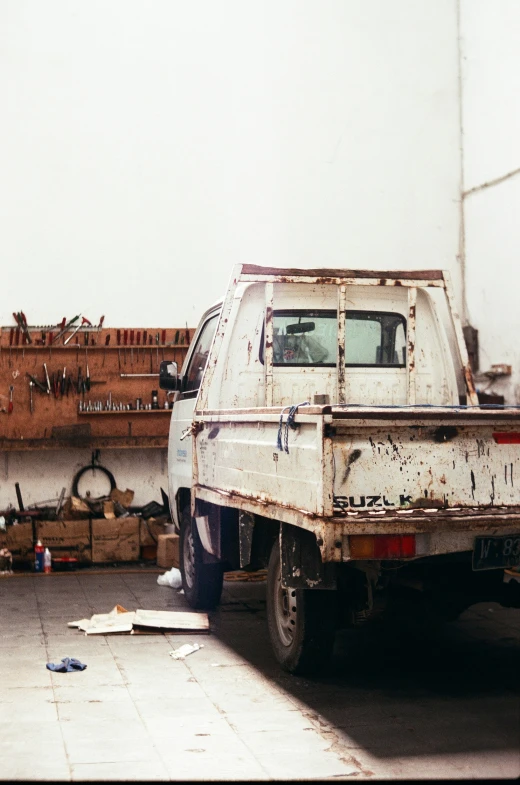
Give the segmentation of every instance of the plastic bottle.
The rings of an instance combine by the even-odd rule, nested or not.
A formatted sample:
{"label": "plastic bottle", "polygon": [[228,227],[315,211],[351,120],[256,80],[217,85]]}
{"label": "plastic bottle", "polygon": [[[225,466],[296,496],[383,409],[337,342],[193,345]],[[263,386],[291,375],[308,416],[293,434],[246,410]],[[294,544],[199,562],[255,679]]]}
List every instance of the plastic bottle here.
{"label": "plastic bottle", "polygon": [[44,557],[43,561],[44,567],[44,573],[49,573],[51,572],[52,560],[51,554],[49,549],[46,547],[44,551]]}
{"label": "plastic bottle", "polygon": [[35,554],[35,562],[34,566],[35,572],[43,572],[44,568],[44,548],[40,540],[38,540],[34,550]]}

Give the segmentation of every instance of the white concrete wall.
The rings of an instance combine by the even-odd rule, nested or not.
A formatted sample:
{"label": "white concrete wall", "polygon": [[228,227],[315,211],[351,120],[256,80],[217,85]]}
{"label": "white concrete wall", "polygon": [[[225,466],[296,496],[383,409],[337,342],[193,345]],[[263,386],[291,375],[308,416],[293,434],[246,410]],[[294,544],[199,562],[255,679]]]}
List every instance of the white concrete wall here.
{"label": "white concrete wall", "polygon": [[[468,317],[473,326],[479,329],[481,371],[487,371],[494,362],[513,365],[513,377],[491,383],[484,379],[479,381],[479,388],[505,396],[508,403],[520,403],[520,220],[520,3],[516,0],[461,0],[461,40],[463,85],[462,94],[464,141],[464,189],[467,194],[464,200],[466,251]],[[513,173],[510,178],[489,187],[485,185]]]}
{"label": "white concrete wall", "polygon": [[0,9],[0,56],[2,121],[0,125],[0,244],[2,264],[9,274],[0,303],[0,323],[12,323],[12,311],[23,308],[31,323],[55,323],[82,310],[95,323],[103,313],[106,326],[196,324],[202,310],[222,293],[236,262],[298,266],[454,266],[458,232],[459,155],[456,0],[250,0],[154,0],[153,4],[142,0],[3,0]]}
{"label": "white concrete wall", "polygon": [[[19,483],[24,507],[59,498],[62,488],[66,487],[66,496],[70,495],[74,476],[82,467],[91,464],[91,450],[67,449],[47,452],[43,455],[35,452],[9,452],[1,455],[0,472],[0,510],[10,503],[18,508],[15,483]],[[100,463],[113,474],[118,488],[122,490],[131,489],[135,494],[132,504],[136,506],[144,505],[153,500],[162,505],[161,487],[168,493],[166,465],[166,450],[123,451],[101,450]],[[81,478],[77,487],[81,496],[90,491],[92,499],[110,492],[109,480],[104,473],[98,471],[85,473]]]}

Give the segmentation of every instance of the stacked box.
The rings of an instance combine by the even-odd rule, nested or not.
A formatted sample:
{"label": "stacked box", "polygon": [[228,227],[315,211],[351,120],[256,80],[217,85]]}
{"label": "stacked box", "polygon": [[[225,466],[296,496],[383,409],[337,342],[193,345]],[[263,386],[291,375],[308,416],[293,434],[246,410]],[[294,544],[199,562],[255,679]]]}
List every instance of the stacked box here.
{"label": "stacked box", "polygon": [[[39,539],[44,547],[48,547],[53,558],[75,558],[80,563],[103,563],[137,561],[140,556],[140,529],[141,519],[137,517],[128,518],[83,520],[49,521],[37,521],[34,525],[34,538],[32,522],[8,526],[5,531],[0,531],[0,548],[5,547],[12,553],[14,562],[34,560],[34,543]],[[153,544],[153,540],[147,532],[148,538]]]}
{"label": "stacked box", "polygon": [[67,521],[40,521],[36,523],[36,538],[41,540],[43,546],[48,547],[53,558],[76,558],[79,563],[88,563],[92,560],[90,534],[90,520],[69,520]]}
{"label": "stacked box", "polygon": [[158,536],[157,553],[157,566],[168,569],[172,567],[179,567],[179,535],[172,533],[168,534],[162,534]]}
{"label": "stacked box", "polygon": [[13,562],[26,561],[34,558],[33,531],[33,525],[30,521],[29,523],[21,523],[8,526],[5,531],[0,531],[0,548],[6,547],[11,553],[13,557]]}
{"label": "stacked box", "polygon": [[92,519],[92,562],[97,563],[138,561],[140,553],[139,528],[140,517],[128,517],[113,519]]}

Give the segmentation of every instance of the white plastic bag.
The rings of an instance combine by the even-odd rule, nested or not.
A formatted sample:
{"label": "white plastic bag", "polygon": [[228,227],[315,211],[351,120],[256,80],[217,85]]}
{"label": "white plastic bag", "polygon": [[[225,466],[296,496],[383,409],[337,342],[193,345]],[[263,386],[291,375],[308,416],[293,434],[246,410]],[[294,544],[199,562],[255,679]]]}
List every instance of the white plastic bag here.
{"label": "white plastic bag", "polygon": [[180,660],[183,659],[190,654],[195,652],[202,648],[203,648],[203,644],[193,643],[195,644],[186,644],[182,645],[179,649],[173,650],[169,652],[170,656],[174,659]]}
{"label": "white plastic bag", "polygon": [[168,586],[172,588],[177,589],[181,588],[182,584],[182,580],[180,571],[176,567],[172,567],[169,571],[158,577],[157,583],[162,586]]}

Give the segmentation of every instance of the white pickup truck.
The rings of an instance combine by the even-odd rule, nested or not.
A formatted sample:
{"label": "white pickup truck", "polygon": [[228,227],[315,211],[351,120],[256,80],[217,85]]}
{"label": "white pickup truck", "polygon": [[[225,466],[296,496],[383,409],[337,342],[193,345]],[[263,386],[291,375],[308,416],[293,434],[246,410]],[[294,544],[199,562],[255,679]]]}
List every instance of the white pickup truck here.
{"label": "white pickup truck", "polygon": [[168,454],[169,495],[172,518],[180,531],[181,570],[186,598],[194,608],[214,608],[220,600],[224,570],[267,568],[267,608],[269,633],[276,659],[291,673],[313,673],[327,662],[338,626],[361,624],[379,613],[395,586],[412,586],[439,609],[453,616],[476,601],[489,600],[520,608],[519,582],[504,582],[504,570],[520,564],[520,406],[479,406],[448,274],[438,270],[384,272],[330,269],[279,269],[246,265],[235,267],[225,298],[204,313],[180,374],[174,362],[161,364],[160,387],[175,391]]}

